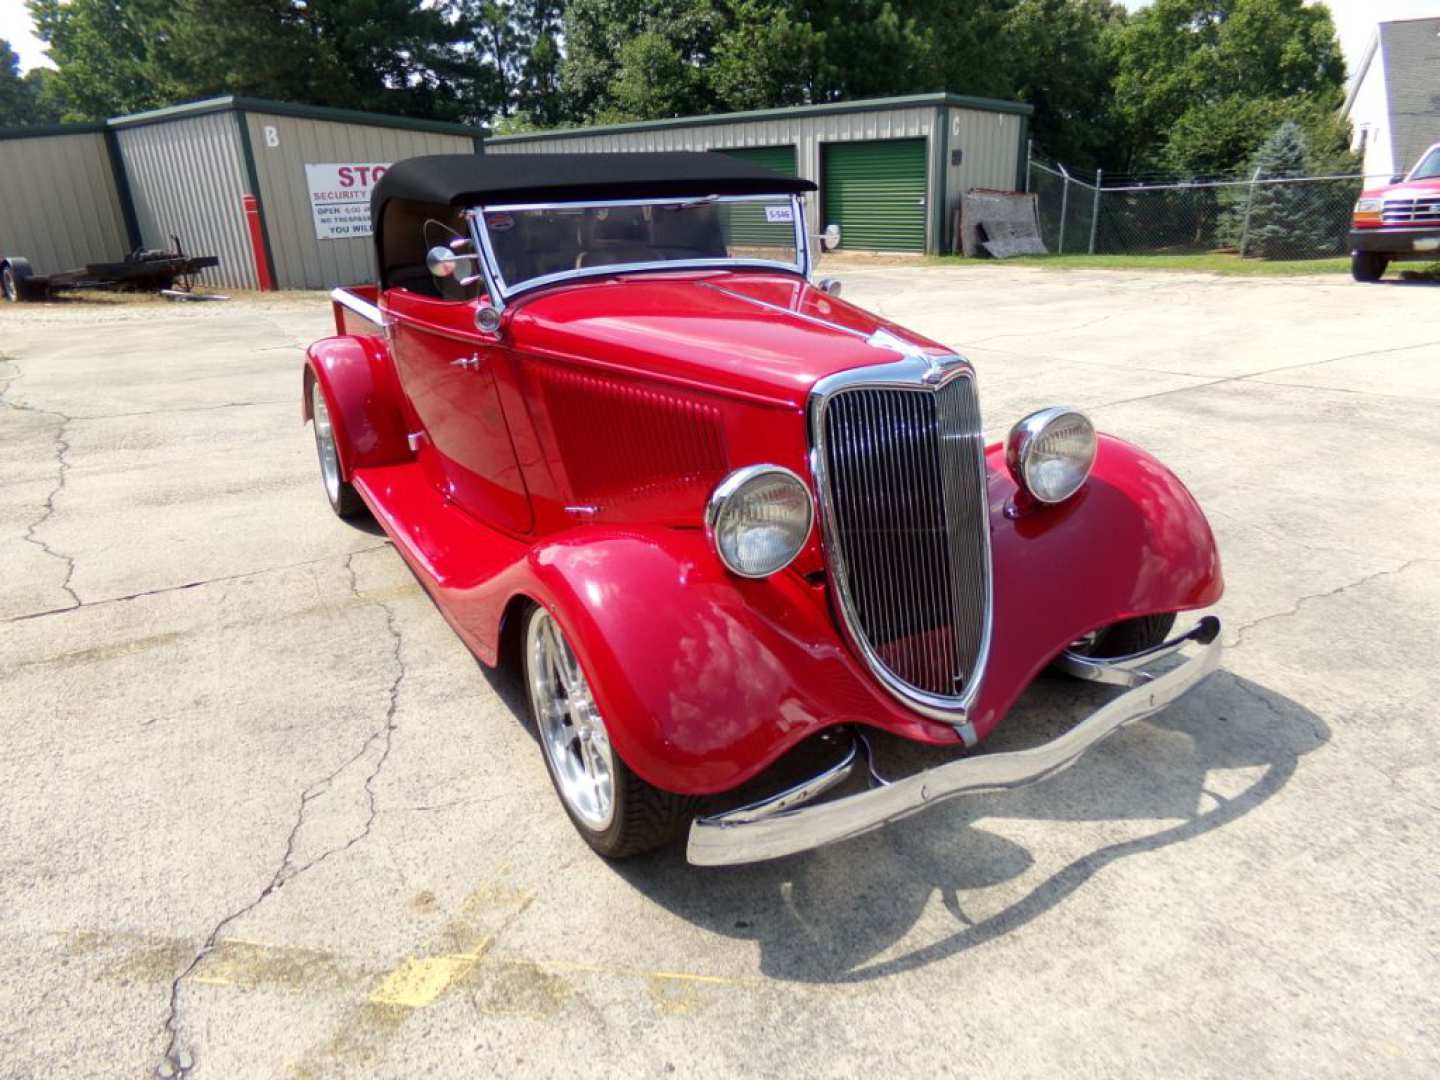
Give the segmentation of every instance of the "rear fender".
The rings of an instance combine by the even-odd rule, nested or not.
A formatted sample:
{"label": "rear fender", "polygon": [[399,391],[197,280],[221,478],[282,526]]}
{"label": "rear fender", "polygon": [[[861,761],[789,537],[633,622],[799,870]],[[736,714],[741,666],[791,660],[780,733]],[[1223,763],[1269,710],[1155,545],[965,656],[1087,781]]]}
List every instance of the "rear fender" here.
{"label": "rear fender", "polygon": [[355,469],[403,463],[412,459],[401,403],[400,388],[388,347],[381,338],[370,336],[344,336],[321,339],[309,347],[306,354],[301,412],[306,423],[314,418],[309,388],[317,381],[324,394],[333,427],[342,476],[349,481]]}

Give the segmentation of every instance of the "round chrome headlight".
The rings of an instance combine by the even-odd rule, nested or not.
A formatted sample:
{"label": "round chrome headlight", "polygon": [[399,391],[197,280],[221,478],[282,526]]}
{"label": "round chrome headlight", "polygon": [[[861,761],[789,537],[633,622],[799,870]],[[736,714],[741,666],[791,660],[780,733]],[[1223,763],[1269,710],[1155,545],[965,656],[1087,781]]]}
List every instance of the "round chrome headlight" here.
{"label": "round chrome headlight", "polygon": [[776,465],[755,465],[732,471],[715,489],[706,508],[706,531],[724,565],[736,574],[751,578],[763,578],[784,568],[800,553],[810,532],[813,519],[813,504],[808,488],[794,472]]}
{"label": "round chrome headlight", "polygon": [[1039,501],[1052,504],[1061,502],[1073,495],[1089,476],[1096,453],[1096,437],[1093,425],[1087,417],[1071,408],[1052,407],[1029,414],[1013,426],[1007,442],[1006,458],[1008,467],[1017,484]]}

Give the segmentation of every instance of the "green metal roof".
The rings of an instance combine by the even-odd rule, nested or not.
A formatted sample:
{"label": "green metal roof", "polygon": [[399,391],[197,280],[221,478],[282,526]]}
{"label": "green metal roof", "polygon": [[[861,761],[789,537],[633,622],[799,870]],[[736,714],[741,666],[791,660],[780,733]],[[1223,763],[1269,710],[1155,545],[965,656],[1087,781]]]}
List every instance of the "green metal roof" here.
{"label": "green metal roof", "polygon": [[119,128],[158,123],[220,112],[233,111],[285,116],[352,124],[449,134],[473,138],[485,137],[485,129],[446,122],[345,109],[305,105],[232,95],[227,95],[113,118],[107,121],[108,127]]}
{"label": "green metal roof", "polygon": [[778,108],[624,123],[589,127],[547,130],[489,138],[487,143],[512,144],[555,138],[565,138],[607,134],[812,116],[867,112],[919,107],[949,106],[981,111],[1029,116],[1035,111],[1031,104],[940,92],[925,94]]}
{"label": "green metal roof", "polygon": [[0,128],[0,140],[96,133],[106,131],[106,125],[102,122],[97,123],[81,123],[35,126],[36,127],[14,127]]}

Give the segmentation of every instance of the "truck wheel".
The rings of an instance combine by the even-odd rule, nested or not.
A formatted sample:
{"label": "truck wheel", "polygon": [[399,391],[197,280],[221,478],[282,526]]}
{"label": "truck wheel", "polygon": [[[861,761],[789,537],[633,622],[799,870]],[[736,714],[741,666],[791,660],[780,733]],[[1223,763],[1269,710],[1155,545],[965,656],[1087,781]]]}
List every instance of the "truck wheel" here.
{"label": "truck wheel", "polygon": [[1358,282],[1372,283],[1380,280],[1388,267],[1389,261],[1384,255],[1373,252],[1354,252],[1352,256],[1352,277]]}
{"label": "truck wheel", "polygon": [[7,264],[0,271],[0,295],[5,302],[16,303],[20,300],[18,283],[12,267]]}
{"label": "truck wheel", "polygon": [[697,811],[700,799],[666,792],[651,785],[633,773],[610,744],[607,726],[597,707],[586,678],[556,619],[544,607],[537,605],[528,613],[524,634],[524,664],[531,708],[548,772],[564,808],[578,832],[597,853],[608,858],[622,858],[655,849],[678,837]]}
{"label": "truck wheel", "polygon": [[318,381],[312,378],[310,382],[314,433],[324,489],[333,512],[343,519],[354,518],[365,512],[367,508],[359,493],[342,477],[333,430],[323,392]]}
{"label": "truck wheel", "polygon": [[1100,659],[1127,656],[1163,643],[1171,631],[1176,619],[1175,613],[1162,613],[1120,621],[1103,628],[1073,643],[1068,650],[1082,656]]}

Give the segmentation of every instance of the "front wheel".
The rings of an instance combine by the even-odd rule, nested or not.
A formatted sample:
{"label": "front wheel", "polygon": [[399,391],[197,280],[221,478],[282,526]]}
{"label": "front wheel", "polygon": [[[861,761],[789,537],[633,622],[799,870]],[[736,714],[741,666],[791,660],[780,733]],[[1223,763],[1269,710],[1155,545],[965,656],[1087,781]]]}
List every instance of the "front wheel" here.
{"label": "front wheel", "polygon": [[559,624],[546,608],[536,605],[528,615],[524,636],[524,663],[531,707],[547,769],[563,806],[578,832],[597,853],[608,858],[622,858],[655,849],[678,837],[698,809],[699,799],[667,792],[652,786],[632,772],[611,745],[607,725],[595,702],[590,686]]}
{"label": "front wheel", "polygon": [[1352,256],[1352,276],[1358,282],[1372,283],[1380,280],[1388,267],[1389,261],[1384,255],[1373,252],[1354,252]]}
{"label": "front wheel", "polygon": [[1170,612],[1124,620],[1104,627],[1071,644],[1068,651],[1091,659],[1108,659],[1127,656],[1164,643],[1175,624],[1176,613]]}
{"label": "front wheel", "polygon": [[15,274],[11,266],[7,264],[0,271],[0,299],[10,303],[16,303],[20,299],[18,282]]}

